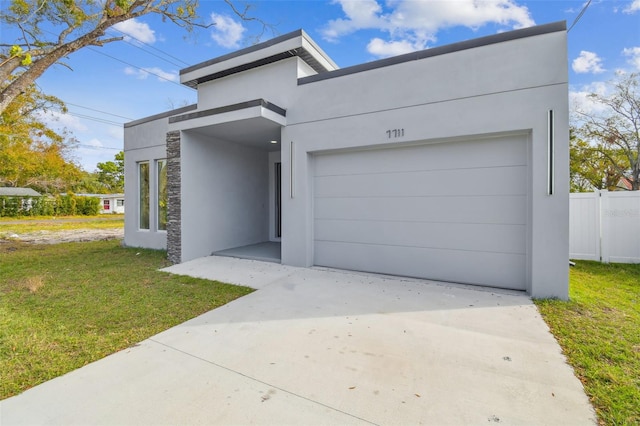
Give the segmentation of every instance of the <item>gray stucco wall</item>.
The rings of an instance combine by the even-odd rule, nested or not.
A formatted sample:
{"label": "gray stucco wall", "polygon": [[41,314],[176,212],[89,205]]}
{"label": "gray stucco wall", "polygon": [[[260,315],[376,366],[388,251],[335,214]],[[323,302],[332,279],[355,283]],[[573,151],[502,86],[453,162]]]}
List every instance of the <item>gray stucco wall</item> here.
{"label": "gray stucco wall", "polygon": [[[464,138],[510,131],[531,133],[530,156],[530,188],[527,269],[528,277],[527,290],[535,297],[568,297],[568,77],[566,43],[566,33],[561,31],[463,51],[300,86],[298,102],[287,117],[288,125],[283,131],[283,140],[294,142],[295,197],[283,199],[284,221],[282,255],[282,263],[300,266],[313,265],[312,190],[309,178],[313,169],[313,153],[336,149],[372,147],[408,143],[436,141],[445,138]],[[550,109],[555,111],[555,194],[547,196],[547,114]],[[390,140],[385,131],[395,128],[405,128],[404,136]],[[290,159],[290,143],[283,143],[282,159]],[[291,168],[288,164],[283,170],[283,182],[289,183]]]}
{"label": "gray stucco wall", "polygon": [[[167,158],[166,145],[166,136],[167,126],[166,119],[153,121],[130,127],[125,127],[125,203],[125,232],[124,245],[129,246],[143,247],[155,249],[165,249],[167,245],[166,240],[166,231],[157,231],[157,198],[156,161]],[[139,229],[139,206],[138,167],[139,162],[148,162],[150,177],[150,209],[149,213],[150,223],[150,230]]]}
{"label": "gray stucco wall", "polygon": [[213,252],[239,246],[262,242],[269,240],[268,187],[268,153],[238,144],[209,138],[194,132],[182,132],[181,151],[182,173],[182,213],[181,218],[182,238],[182,261],[209,255]]}

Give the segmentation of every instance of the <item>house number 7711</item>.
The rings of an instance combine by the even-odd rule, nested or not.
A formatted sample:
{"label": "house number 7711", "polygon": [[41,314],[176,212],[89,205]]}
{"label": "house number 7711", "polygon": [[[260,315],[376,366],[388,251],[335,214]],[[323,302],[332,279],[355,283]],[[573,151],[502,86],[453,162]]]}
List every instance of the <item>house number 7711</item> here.
{"label": "house number 7711", "polygon": [[400,129],[391,129],[386,131],[386,132],[388,139],[395,138],[403,137],[404,135],[404,129],[402,128]]}

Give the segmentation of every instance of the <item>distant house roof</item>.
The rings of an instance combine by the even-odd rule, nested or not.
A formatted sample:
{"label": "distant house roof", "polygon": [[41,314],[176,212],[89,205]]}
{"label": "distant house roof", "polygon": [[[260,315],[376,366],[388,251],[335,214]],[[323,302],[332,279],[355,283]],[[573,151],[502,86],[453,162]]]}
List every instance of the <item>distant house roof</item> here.
{"label": "distant house roof", "polygon": [[621,177],[619,181],[618,180],[617,188],[623,189],[626,190],[631,190],[633,189],[632,182],[631,180],[625,177]]}
{"label": "distant house roof", "polygon": [[5,187],[0,187],[0,196],[41,196],[41,194],[30,188]]}

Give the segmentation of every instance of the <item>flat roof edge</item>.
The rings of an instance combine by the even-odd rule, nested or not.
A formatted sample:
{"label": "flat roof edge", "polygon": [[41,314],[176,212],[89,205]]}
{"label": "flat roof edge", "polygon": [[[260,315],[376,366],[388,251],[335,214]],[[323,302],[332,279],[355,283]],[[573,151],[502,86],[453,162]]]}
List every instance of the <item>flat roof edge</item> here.
{"label": "flat roof edge", "polygon": [[540,35],[556,32],[566,31],[566,21],[558,21],[552,23],[535,26],[477,38],[442,46],[427,49],[356,65],[320,74],[305,77],[298,79],[298,85],[306,84],[333,78],[357,73],[398,64],[470,49]]}
{"label": "flat roof edge", "polygon": [[186,114],[173,116],[169,119],[169,123],[172,124],[180,122],[204,117],[236,111],[254,107],[261,107],[276,113],[286,118],[286,109],[280,107],[263,99],[254,99],[254,100],[223,106],[201,111],[198,111]]}
{"label": "flat roof edge", "polygon": [[[303,30],[300,30],[302,37],[316,52],[320,56],[332,67],[335,69],[339,69],[340,68],[326,52]],[[304,49],[307,50],[309,49]]]}
{"label": "flat roof edge", "polygon": [[242,49],[208,60],[180,70],[180,75],[186,74],[218,63],[254,52],[274,45],[303,35],[303,31],[299,29],[286,34],[285,34],[255,45]]}
{"label": "flat roof edge", "polygon": [[136,120],[124,124],[124,128],[128,128],[160,119],[169,117],[180,114],[197,109],[197,104],[194,104],[157,114]]}

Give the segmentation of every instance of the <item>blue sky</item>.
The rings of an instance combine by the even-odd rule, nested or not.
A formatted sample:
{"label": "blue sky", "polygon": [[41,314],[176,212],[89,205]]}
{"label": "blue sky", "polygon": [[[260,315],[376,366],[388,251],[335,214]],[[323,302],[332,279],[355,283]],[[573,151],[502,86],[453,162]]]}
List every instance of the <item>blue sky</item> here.
{"label": "blue sky", "polygon": [[[240,21],[223,1],[201,0],[199,14],[206,23],[216,22],[216,26],[189,35],[182,29],[157,17],[149,16],[121,24],[111,35],[127,34],[136,38],[83,50],[71,55],[65,63],[73,70],[58,65],[46,72],[37,82],[44,91],[57,96],[67,103],[70,114],[55,117],[54,126],[64,126],[74,134],[80,144],[74,153],[76,159],[87,171],[93,171],[97,162],[108,161],[123,147],[122,123],[196,102],[196,91],[178,84],[178,71],[182,68],[228,53],[253,43],[260,29],[255,23]],[[420,49],[424,49],[529,26],[565,20],[570,27],[587,2],[580,1],[524,0],[452,0],[446,1],[364,0],[253,1],[250,14],[273,25],[274,32],[268,31],[261,37],[261,41],[302,27],[338,65],[343,67]],[[592,0],[583,16],[570,32],[568,56],[571,105],[589,109],[585,95],[591,92],[605,92],[605,83],[621,72],[640,72],[640,0]]]}

